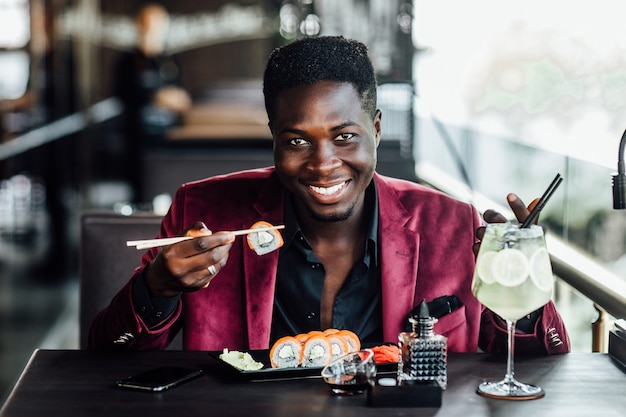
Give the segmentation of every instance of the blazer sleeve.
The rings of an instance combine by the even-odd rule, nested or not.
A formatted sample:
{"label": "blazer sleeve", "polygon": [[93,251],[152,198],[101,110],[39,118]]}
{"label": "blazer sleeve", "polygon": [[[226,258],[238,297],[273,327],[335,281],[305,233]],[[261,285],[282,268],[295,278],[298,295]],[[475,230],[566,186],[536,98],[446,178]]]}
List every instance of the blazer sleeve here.
{"label": "blazer sleeve", "polygon": [[[515,352],[526,354],[557,354],[570,352],[570,341],[563,321],[551,300],[543,308],[542,314],[536,321],[533,333],[523,333],[517,329],[515,336]],[[507,352],[507,335],[506,322],[487,308],[483,308],[479,341],[479,347],[486,352],[499,353]]]}
{"label": "blazer sleeve", "polygon": [[156,350],[165,349],[175,337],[179,329],[177,324],[177,320],[181,313],[181,301],[179,300],[177,307],[163,322],[150,329],[142,320],[135,310],[132,298],[132,287],[135,279],[141,279],[140,272],[136,272],[132,279],[115,295],[110,304],[95,317],[89,330],[88,349],[95,350]]}

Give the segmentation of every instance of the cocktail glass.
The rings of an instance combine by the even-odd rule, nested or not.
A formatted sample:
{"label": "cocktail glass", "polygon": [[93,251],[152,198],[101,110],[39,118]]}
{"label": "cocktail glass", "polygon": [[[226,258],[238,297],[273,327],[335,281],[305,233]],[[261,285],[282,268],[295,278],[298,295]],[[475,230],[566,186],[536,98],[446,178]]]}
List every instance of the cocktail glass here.
{"label": "cocktail glass", "polygon": [[508,336],[507,370],[504,379],[498,382],[484,382],[478,386],[477,393],[485,397],[518,400],[541,398],[546,394],[539,386],[518,382],[514,376],[514,334],[516,321],[545,305],[552,297],[554,280],[549,255],[546,248],[543,229],[535,224],[525,229],[511,223],[487,224],[477,259],[472,284],[472,293],[482,304],[506,320]]}

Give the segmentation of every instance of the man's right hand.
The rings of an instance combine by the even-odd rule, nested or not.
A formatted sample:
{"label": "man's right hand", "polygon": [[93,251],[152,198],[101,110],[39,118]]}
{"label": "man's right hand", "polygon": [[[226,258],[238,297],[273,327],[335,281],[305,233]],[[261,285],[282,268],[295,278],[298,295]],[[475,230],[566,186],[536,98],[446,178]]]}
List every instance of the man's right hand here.
{"label": "man's right hand", "polygon": [[151,296],[156,297],[173,297],[182,292],[192,292],[208,287],[212,280],[226,264],[230,249],[235,238],[234,234],[227,232],[221,232],[213,234],[202,222],[196,222],[192,227],[185,231],[184,236],[192,236],[197,238],[188,240],[161,248],[157,256],[147,268],[144,274],[145,280]]}

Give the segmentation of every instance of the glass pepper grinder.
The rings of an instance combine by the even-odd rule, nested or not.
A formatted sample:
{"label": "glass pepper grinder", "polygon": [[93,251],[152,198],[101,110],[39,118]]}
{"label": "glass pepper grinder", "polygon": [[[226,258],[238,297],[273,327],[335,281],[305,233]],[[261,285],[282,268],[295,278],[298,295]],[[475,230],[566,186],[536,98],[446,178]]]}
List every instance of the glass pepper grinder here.
{"label": "glass pepper grinder", "polygon": [[411,332],[401,332],[398,337],[399,341],[400,357],[398,365],[397,379],[399,384],[410,384],[434,382],[438,383],[443,390],[447,385],[447,338],[434,332],[434,324],[438,320],[430,315],[427,303],[424,299],[420,306],[418,318],[410,317],[410,321],[413,327]]}

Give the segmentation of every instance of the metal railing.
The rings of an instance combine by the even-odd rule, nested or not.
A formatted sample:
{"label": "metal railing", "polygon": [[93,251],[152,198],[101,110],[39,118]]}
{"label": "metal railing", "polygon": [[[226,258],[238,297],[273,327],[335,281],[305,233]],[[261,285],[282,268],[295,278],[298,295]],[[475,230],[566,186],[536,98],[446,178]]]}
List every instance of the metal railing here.
{"label": "metal railing", "polygon": [[[599,314],[598,320],[592,324],[592,351],[606,351],[608,332],[606,326],[607,314],[620,319],[626,317],[626,280],[616,275],[595,261],[588,255],[576,249],[554,234],[546,231],[546,241],[553,267],[554,274],[581,294],[593,302]],[[513,214],[510,209],[494,202],[482,195],[471,190],[467,186],[427,163],[418,163],[416,167],[416,173],[420,181],[458,199],[470,202],[481,212],[491,208],[499,211],[509,218],[513,218]]]}
{"label": "metal railing", "polygon": [[121,114],[122,110],[122,105],[117,98],[109,98],[89,106],[86,110],[69,115],[38,128],[36,128],[6,142],[0,144],[0,161],[13,157],[45,144],[81,131],[91,125],[103,122]]}

